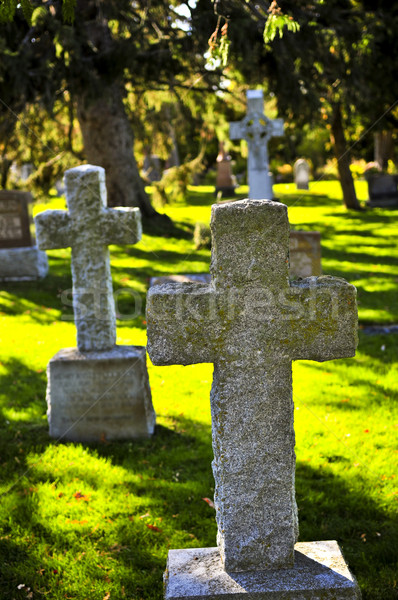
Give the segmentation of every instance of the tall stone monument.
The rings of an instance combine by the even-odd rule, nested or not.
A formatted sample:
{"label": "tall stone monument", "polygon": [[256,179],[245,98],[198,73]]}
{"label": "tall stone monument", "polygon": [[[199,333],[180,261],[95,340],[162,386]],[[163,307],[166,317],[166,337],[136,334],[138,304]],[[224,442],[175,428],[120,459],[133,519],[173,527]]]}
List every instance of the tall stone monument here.
{"label": "tall stone monument", "polygon": [[61,349],[49,362],[47,396],[50,436],[77,441],[97,441],[101,439],[128,439],[148,436],[153,433],[155,422],[147,371],[145,347],[135,346],[116,346],[116,323],[108,245],[113,244],[136,244],[142,236],[139,208],[106,208],[105,170],[100,167],[86,165],[65,171],[66,196],[69,212],[60,210],[46,210],[35,217],[39,247],[43,249],[72,248],[72,262],[73,304],[78,348]]}
{"label": "tall stone monument", "polygon": [[40,251],[35,243],[31,211],[32,197],[29,192],[1,190],[0,195],[0,281],[22,281],[37,280],[45,277],[48,271],[48,261],[45,252]]}
{"label": "tall stone monument", "polygon": [[235,188],[237,187],[235,178],[232,172],[231,157],[225,150],[223,142],[220,142],[218,155],[216,159],[217,166],[215,195],[221,192],[221,197],[230,197],[235,195]]}
{"label": "tall stone monument", "polygon": [[271,120],[264,115],[263,90],[247,90],[247,114],[241,121],[230,123],[230,139],[243,139],[247,141],[249,150],[248,169],[249,199],[268,199],[273,199],[272,178],[269,172],[268,143],[272,137],[283,136],[283,119],[277,119]]}
{"label": "tall stone monument", "polygon": [[286,205],[264,200],[242,200],[212,207],[212,241],[211,284],[173,283],[151,287],[147,304],[148,352],[155,365],[163,365],[214,362],[214,372],[211,401],[216,516],[218,527],[217,548],[170,550],[165,578],[165,596],[167,600],[236,598],[284,600],[355,599],[360,597],[357,585],[349,571],[335,541],[297,543],[298,523],[295,496],[295,462],[291,362],[297,359],[322,361],[354,356],[357,343],[356,288],[343,280],[325,276],[288,282],[289,225]]}

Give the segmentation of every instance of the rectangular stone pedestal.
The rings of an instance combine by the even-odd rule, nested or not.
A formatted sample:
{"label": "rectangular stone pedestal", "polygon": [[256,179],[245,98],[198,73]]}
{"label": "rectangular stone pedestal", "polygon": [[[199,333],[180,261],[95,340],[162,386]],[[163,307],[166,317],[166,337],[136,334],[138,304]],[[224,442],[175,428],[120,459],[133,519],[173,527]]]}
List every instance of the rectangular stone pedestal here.
{"label": "rectangular stone pedestal", "polygon": [[46,253],[34,246],[32,247],[8,248],[0,249],[0,281],[25,281],[42,279],[47,275],[48,269],[48,262]]}
{"label": "rectangular stone pedestal", "polygon": [[269,570],[253,572],[228,573],[223,569],[218,548],[175,550],[169,551],[167,567],[165,575],[165,600],[181,600],[185,599],[196,600],[319,600],[359,600],[361,596],[357,583],[349,570],[336,541],[319,541],[321,542],[299,543],[295,544],[295,566],[290,569]]}
{"label": "rectangular stone pedestal", "polygon": [[50,361],[47,368],[48,383],[47,390],[48,417],[51,437],[59,439],[86,442],[105,440],[123,440],[149,437],[153,433],[155,424],[155,414],[152,403],[146,364],[146,351],[144,347],[126,346],[117,346],[108,351],[82,353],[77,348],[61,349]]}

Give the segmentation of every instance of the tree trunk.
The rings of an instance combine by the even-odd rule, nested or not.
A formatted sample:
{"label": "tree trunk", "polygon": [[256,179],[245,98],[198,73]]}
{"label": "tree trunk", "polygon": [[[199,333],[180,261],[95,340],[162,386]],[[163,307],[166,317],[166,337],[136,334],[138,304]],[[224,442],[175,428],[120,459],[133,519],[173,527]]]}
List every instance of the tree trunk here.
{"label": "tree trunk", "polygon": [[4,157],[0,159],[0,188],[2,189],[6,189],[9,172],[12,162],[12,161],[7,159],[6,156],[2,156]]}
{"label": "tree trunk", "polygon": [[124,109],[121,91],[117,83],[113,83],[103,90],[101,97],[93,100],[82,95],[78,98],[77,107],[77,116],[82,132],[86,157],[89,163],[103,167],[106,172],[106,180],[109,206],[139,206],[144,217],[152,217],[157,214],[150,202],[139,174],[133,151],[133,134]]}
{"label": "tree trunk", "polygon": [[333,106],[331,125],[332,133],[331,140],[335,156],[338,162],[338,172],[343,194],[343,199],[345,206],[349,209],[362,210],[356,195],[354,183],[350,167],[350,156],[345,137],[342,122],[341,105],[338,103]]}
{"label": "tree trunk", "polygon": [[[85,153],[89,163],[103,167],[106,172],[106,183],[109,206],[135,206],[140,208],[144,220],[159,221],[159,225],[172,222],[166,215],[161,215],[154,209],[144,188],[144,184],[140,177],[134,155],[134,135],[125,111],[121,84],[117,80],[109,81],[99,69],[95,74],[97,78],[97,90],[83,88],[77,94],[77,116],[82,133]],[[81,29],[82,38],[87,41],[82,46],[83,50],[88,44],[96,49],[99,56],[107,56],[113,48],[113,41],[109,25],[102,12],[101,5],[95,0],[78,0],[76,7],[76,21]]]}

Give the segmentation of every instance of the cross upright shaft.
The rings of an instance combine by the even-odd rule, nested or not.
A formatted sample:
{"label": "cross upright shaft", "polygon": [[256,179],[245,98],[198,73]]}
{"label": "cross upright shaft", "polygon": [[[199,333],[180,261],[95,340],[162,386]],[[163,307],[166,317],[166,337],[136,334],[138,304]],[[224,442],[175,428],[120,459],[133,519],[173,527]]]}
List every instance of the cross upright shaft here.
{"label": "cross upright shaft", "polygon": [[48,210],[37,215],[35,219],[38,244],[41,249],[72,248],[72,266],[73,304],[79,350],[83,351],[112,349],[116,341],[116,319],[111,276],[108,244],[135,244],[140,240],[142,233],[139,208],[125,208],[111,209],[106,206],[105,172],[103,168],[89,165],[84,165],[65,172],[66,195],[69,212],[58,210]]}
{"label": "cross upright shaft", "polygon": [[212,284],[166,284],[149,290],[147,306],[148,351],[153,362],[157,365],[214,362],[214,373],[211,400],[216,515],[218,526],[218,543],[225,569],[229,571],[263,570],[269,568],[286,568],[292,565],[297,534],[297,514],[294,489],[295,463],[291,363],[292,359],[326,360],[354,355],[356,346],[356,288],[343,280],[328,277],[310,278],[289,284],[288,275],[289,230],[286,206],[271,201],[244,201],[212,206]]}

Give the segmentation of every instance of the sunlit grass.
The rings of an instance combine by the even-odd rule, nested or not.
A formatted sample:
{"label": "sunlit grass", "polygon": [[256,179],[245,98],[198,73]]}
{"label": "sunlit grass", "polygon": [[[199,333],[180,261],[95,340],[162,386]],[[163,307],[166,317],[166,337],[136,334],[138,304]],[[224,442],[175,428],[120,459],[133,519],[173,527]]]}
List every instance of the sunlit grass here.
{"label": "sunlit grass", "polygon": [[[30,598],[101,600],[156,600],[162,598],[162,576],[169,548],[215,546],[216,528],[213,509],[202,499],[213,495],[210,405],[211,365],[158,367],[148,364],[153,400],[157,416],[157,432],[151,440],[90,444],[60,444],[48,438],[45,395],[47,362],[59,349],[76,345],[76,334],[70,306],[65,305],[63,293],[70,288],[70,250],[49,251],[50,275],[41,283],[4,284],[0,293],[0,381],[1,475],[0,546],[1,556],[0,597],[18,600]],[[301,540],[337,539],[360,584],[364,600],[392,600],[397,598],[397,560],[398,386],[398,335],[360,335],[360,346],[354,359],[318,363],[303,361],[294,364],[294,388],[297,465],[297,493]],[[311,183],[310,192],[297,192],[292,185],[275,185],[276,194],[287,203],[293,227],[322,231],[323,272],[344,277],[358,286],[360,323],[398,323],[397,288],[398,281],[397,214],[393,211],[374,210],[358,213],[344,211],[338,182]],[[210,187],[191,188],[190,203],[164,207],[181,231],[167,237],[145,234],[141,243],[129,248],[111,247],[114,290],[126,290],[118,296],[118,344],[146,345],[144,306],[149,278],[153,275],[209,271],[210,251],[195,251],[191,236],[196,221],[208,222],[214,196]],[[64,200],[58,199],[35,210],[64,207]],[[366,200],[365,184],[358,182],[359,198]],[[240,188],[242,198],[248,192]]]}

